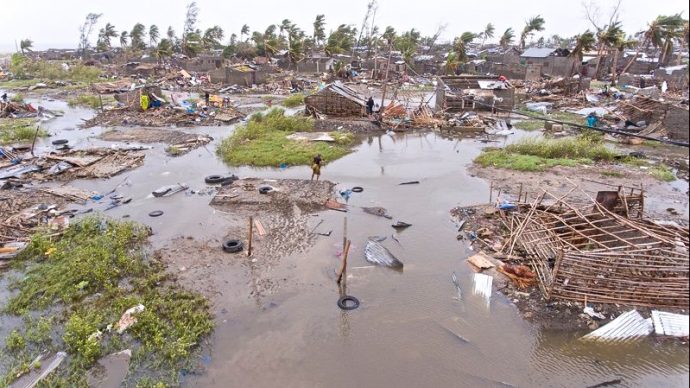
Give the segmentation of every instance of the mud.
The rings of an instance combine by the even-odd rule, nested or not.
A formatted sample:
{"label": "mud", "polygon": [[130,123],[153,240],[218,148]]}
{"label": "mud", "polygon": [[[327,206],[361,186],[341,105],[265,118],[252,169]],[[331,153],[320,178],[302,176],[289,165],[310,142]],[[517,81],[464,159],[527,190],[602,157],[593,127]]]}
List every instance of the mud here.
{"label": "mud", "polygon": [[114,142],[137,143],[151,144],[154,143],[162,143],[167,144],[169,148],[166,151],[174,156],[179,156],[187,153],[196,148],[204,146],[214,139],[206,135],[186,133],[178,130],[150,128],[132,128],[130,129],[122,129],[112,130],[105,132],[98,137],[101,140]]}

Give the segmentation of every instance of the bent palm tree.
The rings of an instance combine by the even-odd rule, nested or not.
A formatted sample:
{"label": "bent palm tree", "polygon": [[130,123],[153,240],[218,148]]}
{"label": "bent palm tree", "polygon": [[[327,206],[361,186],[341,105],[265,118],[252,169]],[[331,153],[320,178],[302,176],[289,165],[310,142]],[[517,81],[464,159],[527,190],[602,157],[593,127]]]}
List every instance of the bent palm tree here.
{"label": "bent palm tree", "polygon": [[544,30],[544,26],[545,22],[544,18],[539,15],[531,18],[527,21],[525,26],[521,34],[520,41],[520,47],[524,50],[526,42],[526,38],[531,35],[535,32]]}

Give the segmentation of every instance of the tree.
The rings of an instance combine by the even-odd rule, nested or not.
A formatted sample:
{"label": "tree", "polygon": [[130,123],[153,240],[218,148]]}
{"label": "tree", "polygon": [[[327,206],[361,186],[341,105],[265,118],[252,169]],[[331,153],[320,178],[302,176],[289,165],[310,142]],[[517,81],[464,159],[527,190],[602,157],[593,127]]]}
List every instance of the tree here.
{"label": "tree", "polygon": [[189,3],[186,9],[185,19],[184,23],[182,39],[182,48],[185,54],[191,57],[195,55],[198,51],[200,40],[200,33],[195,28],[197,22],[199,10],[195,1]]}
{"label": "tree", "polygon": [[130,45],[131,49],[136,50],[143,50],[147,47],[144,41],[144,36],[146,32],[146,27],[140,23],[136,23],[129,34],[130,36]]}
{"label": "tree", "polygon": [[576,63],[582,63],[584,55],[584,53],[593,50],[595,45],[596,40],[593,32],[587,29],[584,33],[580,34],[575,37],[575,45],[569,56],[574,59],[572,67],[570,72],[570,76],[572,76],[574,72]]}
{"label": "tree", "polygon": [[171,57],[173,52],[173,44],[171,40],[166,38],[160,40],[155,50],[155,54],[160,63],[163,59],[167,57]]}
{"label": "tree", "polygon": [[323,44],[326,38],[325,33],[325,15],[319,13],[316,18],[313,24],[313,38],[316,44]]}
{"label": "tree", "polygon": [[22,54],[23,54],[27,51],[32,52],[33,42],[31,39],[24,39],[20,41],[20,49]]}
{"label": "tree", "polygon": [[395,49],[401,52],[404,60],[408,64],[410,64],[415,54],[416,54],[417,48],[421,38],[421,34],[413,28],[409,31],[405,32],[394,40],[394,45]]}
{"label": "tree", "polygon": [[296,63],[303,55],[304,51],[304,47],[305,35],[303,31],[297,27],[294,23],[290,23],[285,30],[287,34],[287,40],[288,60],[292,63]]}
{"label": "tree", "polygon": [[424,45],[428,46],[426,53],[432,52],[431,51],[441,34],[446,30],[447,26],[446,24],[439,24],[435,33],[430,37],[426,38],[422,41]]}
{"label": "tree", "polygon": [[245,36],[249,36],[250,30],[249,26],[246,24],[244,24],[241,29],[240,33],[240,37]]}
{"label": "tree", "polygon": [[[149,28],[149,33],[148,31],[149,39],[149,43],[152,48],[156,43],[157,43],[160,36],[159,29],[156,25],[151,25]],[[167,42],[170,43],[172,48],[172,42]]]}
{"label": "tree", "polygon": [[597,32],[596,36],[598,43],[598,58],[596,67],[594,77],[598,79],[599,72],[603,60],[604,52],[609,48],[613,47],[621,35],[624,35],[620,22],[614,21]]}
{"label": "tree", "polygon": [[515,36],[515,35],[512,28],[507,28],[502,35],[499,41],[499,45],[504,49],[511,45]]}
{"label": "tree", "polygon": [[115,38],[119,35],[116,30],[114,25],[108,23],[99,31],[96,49],[99,51],[108,51],[111,47],[111,41],[110,43],[111,38]]}
{"label": "tree", "polygon": [[120,44],[123,48],[127,47],[128,43],[129,34],[128,31],[122,31],[120,34]]}
{"label": "tree", "polygon": [[539,15],[531,18],[526,22],[525,28],[524,27],[520,37],[520,45],[521,49],[525,50],[526,40],[527,37],[533,35],[534,32],[543,31],[544,29],[545,20]]}
{"label": "tree", "polygon": [[326,53],[331,56],[335,54],[339,54],[351,51],[355,43],[356,28],[350,25],[340,24],[337,29],[329,34],[325,48]]}
{"label": "tree", "polygon": [[614,57],[611,69],[612,78],[611,85],[616,84],[617,76],[617,70],[618,60],[621,55],[623,55],[625,50],[634,48],[638,42],[635,40],[627,39],[622,31],[620,35],[614,36],[611,42],[612,47],[616,50],[614,52]]}
{"label": "tree", "polygon": [[86,17],[84,23],[80,26],[79,31],[80,31],[79,48],[81,51],[83,56],[85,55],[86,51],[89,47],[89,38],[92,32],[94,26],[98,21],[102,14],[89,13]]}
{"label": "tree", "polygon": [[492,23],[488,23],[485,28],[484,31],[478,35],[482,38],[482,42],[481,46],[483,49],[486,40],[494,37],[495,28],[493,24]]}
{"label": "tree", "polygon": [[222,47],[221,42],[224,36],[224,31],[220,26],[216,25],[207,29],[204,33],[202,40],[202,45],[207,49],[214,48],[218,48]]}
{"label": "tree", "polygon": [[448,53],[444,67],[446,75],[451,75],[455,74],[455,72],[459,63],[457,59],[457,54],[452,51]]}
{"label": "tree", "polygon": [[459,37],[455,38],[453,45],[453,50],[456,55],[458,63],[464,63],[468,60],[467,53],[467,45],[477,38],[477,34],[470,32],[465,32]]}
{"label": "tree", "polygon": [[173,41],[175,38],[175,32],[172,26],[169,26],[166,33],[167,38],[171,41]]}
{"label": "tree", "polygon": [[394,41],[396,37],[396,33],[395,29],[391,26],[387,26],[382,36],[386,44],[390,44]]}

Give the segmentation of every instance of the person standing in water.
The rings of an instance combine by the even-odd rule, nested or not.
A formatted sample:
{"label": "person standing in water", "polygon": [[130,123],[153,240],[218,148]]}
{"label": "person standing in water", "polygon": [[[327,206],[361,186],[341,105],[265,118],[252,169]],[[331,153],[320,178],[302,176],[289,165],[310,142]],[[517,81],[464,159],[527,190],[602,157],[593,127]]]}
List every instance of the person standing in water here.
{"label": "person standing in water", "polygon": [[322,162],[322,158],[320,154],[318,154],[313,158],[312,169],[312,173],[311,180],[313,181],[315,176],[317,181],[319,180],[320,176],[320,171]]}

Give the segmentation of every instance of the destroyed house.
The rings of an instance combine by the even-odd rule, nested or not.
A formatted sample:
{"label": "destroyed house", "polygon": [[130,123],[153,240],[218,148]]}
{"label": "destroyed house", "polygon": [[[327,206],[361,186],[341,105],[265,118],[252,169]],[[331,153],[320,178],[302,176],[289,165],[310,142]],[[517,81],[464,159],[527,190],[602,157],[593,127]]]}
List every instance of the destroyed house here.
{"label": "destroyed house", "polygon": [[340,117],[360,117],[366,115],[366,105],[367,99],[363,96],[340,82],[337,81],[328,85],[324,88],[316,93],[309,96],[305,97],[305,104],[308,112]]}
{"label": "destroyed house", "polygon": [[507,83],[500,80],[498,76],[459,75],[461,76],[446,76],[440,77],[440,82],[436,92],[436,110],[445,110],[448,112],[457,112],[483,110],[492,110],[493,108],[507,110],[512,110],[514,105],[514,89]]}
{"label": "destroyed house", "polygon": [[520,64],[530,66],[541,66],[540,75],[548,74],[554,76],[569,76],[573,68],[576,73],[579,69],[579,60],[569,57],[570,52],[568,49],[554,48],[529,48],[520,55]]}

